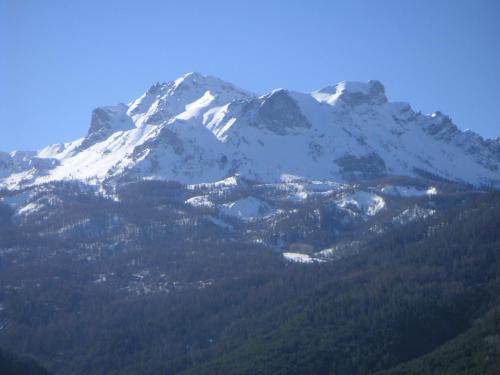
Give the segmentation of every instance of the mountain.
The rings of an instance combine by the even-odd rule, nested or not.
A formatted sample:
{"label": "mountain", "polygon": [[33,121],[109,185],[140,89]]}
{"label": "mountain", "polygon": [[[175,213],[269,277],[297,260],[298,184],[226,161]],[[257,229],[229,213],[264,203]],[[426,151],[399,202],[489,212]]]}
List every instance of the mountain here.
{"label": "mountain", "polygon": [[[461,131],[442,112],[426,115],[413,111],[408,104],[389,102],[381,82],[343,82],[308,94],[279,89],[260,97],[219,79],[192,73],[170,82],[156,84],[134,102],[97,108],[92,114],[89,130],[83,138],[69,143],[51,145],[39,151],[0,153],[0,346],[9,352],[29,355],[55,375],[160,374],[164,375],[275,374],[345,375],[426,374],[495,375],[499,373],[500,271],[500,203],[499,140],[486,140],[471,131]],[[25,360],[0,351],[0,366],[12,366]]]}
{"label": "mountain", "polygon": [[426,374],[497,375],[500,356],[499,274],[500,264],[500,193],[471,191],[459,186],[437,183],[434,189],[392,177],[353,187],[298,181],[278,186],[226,180],[223,184],[186,185],[160,181],[141,181],[121,185],[112,197],[102,196],[75,182],[50,183],[16,193],[3,192],[7,202],[15,204],[28,195],[28,203],[10,209],[0,204],[0,345],[12,352],[29,354],[55,375],[159,374],[324,375]]}
{"label": "mountain", "polygon": [[53,181],[77,180],[96,185],[108,185],[141,179],[173,180],[183,183],[209,183],[236,176],[256,181],[274,183],[296,179],[325,180],[347,183],[389,176],[422,177],[463,183],[478,187],[500,188],[500,145],[497,140],[486,140],[473,132],[459,130],[449,117],[439,112],[427,115],[414,111],[409,104],[389,102],[382,84],[378,81],[360,82],[343,82],[308,94],[279,89],[260,97],[217,78],[194,73],[189,73],[173,81],[153,85],[140,97],[130,103],[97,108],[92,113],[90,127],[86,136],[73,142],[52,145],[36,152],[0,153],[0,187],[11,189]]}

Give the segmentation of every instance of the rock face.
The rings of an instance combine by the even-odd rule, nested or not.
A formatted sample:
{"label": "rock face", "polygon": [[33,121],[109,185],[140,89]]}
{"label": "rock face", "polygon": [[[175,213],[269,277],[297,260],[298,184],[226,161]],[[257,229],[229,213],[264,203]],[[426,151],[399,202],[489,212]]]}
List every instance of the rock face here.
{"label": "rock face", "polygon": [[372,80],[367,83],[357,82],[348,82],[344,81],[339,83],[334,86],[329,86],[312,94],[318,101],[332,104],[339,100],[346,106],[356,106],[364,104],[373,105],[379,105],[387,103],[387,99],[385,95],[385,89],[382,83],[376,80]]}
{"label": "rock face", "polygon": [[249,123],[251,125],[268,131],[277,135],[285,136],[283,135],[295,134],[302,129],[307,129],[312,126],[307,119],[302,113],[297,103],[289,96],[285,90],[277,90],[269,95],[263,100],[257,100],[252,104],[257,107],[257,111]]}
{"label": "rock face", "polygon": [[125,131],[134,129],[135,125],[131,117],[127,114],[128,106],[122,103],[115,106],[100,107],[93,110],[91,118],[91,124],[87,135],[81,146],[81,149],[89,147],[98,142],[104,140],[110,136],[110,135],[119,131]]}
{"label": "rock face", "polygon": [[393,175],[435,178],[464,183],[479,187],[500,188],[500,139],[486,140],[473,132],[459,130],[449,117],[439,112],[428,115],[414,112],[409,104],[388,102],[383,85],[379,81],[359,82],[342,82],[311,93],[301,93],[280,89],[260,97],[217,78],[190,73],[173,81],[155,84],[143,95],[131,103],[98,108],[93,111],[89,131],[85,137],[70,143],[53,145],[37,152],[0,153],[0,188],[15,188],[52,181],[74,179],[94,184],[109,184],[134,179],[158,179],[192,183],[214,182],[235,175],[263,182],[276,182],[293,177],[308,180],[358,181]]}

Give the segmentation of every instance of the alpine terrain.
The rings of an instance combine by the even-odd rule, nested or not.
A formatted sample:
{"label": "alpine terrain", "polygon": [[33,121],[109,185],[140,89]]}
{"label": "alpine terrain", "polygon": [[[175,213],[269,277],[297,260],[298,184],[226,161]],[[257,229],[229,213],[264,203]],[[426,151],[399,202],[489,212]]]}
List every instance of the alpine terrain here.
{"label": "alpine terrain", "polygon": [[500,139],[486,139],[469,130],[461,131],[448,116],[438,111],[429,115],[414,111],[410,104],[388,101],[382,82],[342,82],[308,93],[279,89],[260,96],[215,77],[189,73],[173,81],[155,84],[135,101],[94,109],[87,134],[75,141],[50,145],[38,151],[0,152],[0,345],[6,367],[20,363],[44,373],[32,359],[54,374],[226,374],[347,375],[444,374],[463,375],[500,373]]}
{"label": "alpine terrain", "polygon": [[189,73],[173,81],[155,84],[143,95],[131,103],[97,108],[93,111],[90,127],[86,136],[73,142],[51,145],[36,152],[13,152],[0,154],[0,186],[10,189],[55,181],[77,180],[90,184],[113,184],[142,179],[178,181],[182,183],[212,183],[236,176],[267,183],[275,183],[297,179],[314,180],[330,180],[342,183],[392,175],[418,177],[433,177],[480,187],[500,187],[500,140],[486,140],[471,131],[460,131],[447,116],[439,112],[428,115],[414,112],[409,104],[389,102],[379,81],[359,82],[344,82],[307,94],[280,89],[263,96],[258,96],[217,78]]}

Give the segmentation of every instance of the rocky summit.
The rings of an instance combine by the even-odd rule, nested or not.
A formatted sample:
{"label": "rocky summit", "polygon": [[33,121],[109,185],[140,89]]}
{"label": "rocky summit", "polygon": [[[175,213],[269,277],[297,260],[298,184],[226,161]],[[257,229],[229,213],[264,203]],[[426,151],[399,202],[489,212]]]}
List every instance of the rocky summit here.
{"label": "rocky summit", "polygon": [[461,183],[480,188],[500,188],[500,145],[497,139],[485,139],[470,130],[460,131],[448,116],[438,112],[427,115],[413,110],[408,103],[390,102],[380,81],[358,82],[341,82],[310,93],[303,93],[279,88],[261,97],[218,78],[194,73],[189,73],[173,81],[153,84],[142,96],[128,104],[100,107],[93,111],[88,132],[83,138],[68,143],[51,145],[39,151],[0,153],[0,188],[11,190],[56,181],[75,180],[96,186],[115,186],[120,183],[148,179],[193,183],[214,183],[234,176],[266,183],[278,183],[293,180],[324,180],[349,183],[390,176],[405,176]]}

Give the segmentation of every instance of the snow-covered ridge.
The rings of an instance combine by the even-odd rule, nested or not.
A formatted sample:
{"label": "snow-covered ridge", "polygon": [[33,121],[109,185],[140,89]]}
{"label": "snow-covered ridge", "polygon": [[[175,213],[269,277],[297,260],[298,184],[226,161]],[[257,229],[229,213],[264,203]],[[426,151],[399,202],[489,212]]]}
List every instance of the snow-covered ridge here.
{"label": "snow-covered ridge", "polygon": [[[73,142],[49,146],[37,152],[0,153],[0,188],[10,189],[52,181],[78,180],[93,184],[114,183],[139,179],[174,180],[189,184],[210,184],[238,175],[251,180],[279,184],[290,176],[307,181],[319,180],[347,183],[394,175],[440,179],[465,183],[480,187],[500,188],[500,144],[498,140],[486,140],[474,132],[459,130],[449,117],[439,112],[427,116],[414,111],[408,103],[391,103],[386,96],[384,86],[379,81],[338,83],[310,93],[303,93],[280,89],[258,96],[220,79],[195,73],[189,73],[177,79],[153,85],[141,96],[128,104],[100,107],[93,111],[90,127],[86,136]],[[391,194],[430,194],[407,190]],[[305,199],[305,192],[296,191],[296,200]]]}

